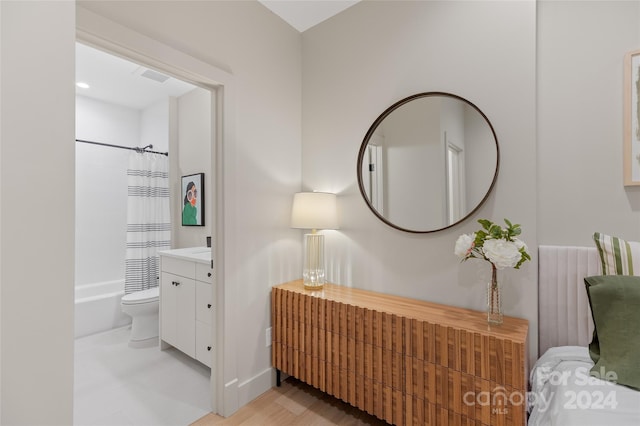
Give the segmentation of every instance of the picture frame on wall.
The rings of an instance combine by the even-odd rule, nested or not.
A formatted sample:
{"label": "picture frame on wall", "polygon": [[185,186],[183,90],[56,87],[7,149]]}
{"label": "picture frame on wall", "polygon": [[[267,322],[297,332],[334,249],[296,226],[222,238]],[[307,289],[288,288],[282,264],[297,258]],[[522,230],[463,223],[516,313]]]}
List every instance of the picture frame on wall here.
{"label": "picture frame on wall", "polygon": [[626,54],[624,60],[624,90],[623,94],[624,110],[623,126],[624,142],[624,154],[623,158],[624,186],[640,186],[640,79],[640,50],[635,50]]}
{"label": "picture frame on wall", "polygon": [[198,173],[182,176],[181,181],[181,208],[182,226],[205,226],[204,213],[204,173]]}

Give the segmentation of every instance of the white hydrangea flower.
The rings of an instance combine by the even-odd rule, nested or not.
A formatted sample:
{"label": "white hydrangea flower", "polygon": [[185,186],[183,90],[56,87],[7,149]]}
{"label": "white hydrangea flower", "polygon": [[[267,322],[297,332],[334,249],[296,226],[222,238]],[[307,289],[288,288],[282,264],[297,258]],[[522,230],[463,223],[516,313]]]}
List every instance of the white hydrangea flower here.
{"label": "white hydrangea flower", "polygon": [[521,258],[521,254],[519,251],[518,245],[514,242],[501,239],[487,239],[483,245],[483,251],[486,257],[494,264],[497,269],[502,269],[510,267],[515,267]]}
{"label": "white hydrangea flower", "polygon": [[460,236],[457,240],[455,244],[454,253],[462,259],[466,258],[471,252],[474,246],[475,237],[476,237],[475,233],[470,234],[464,234]]}

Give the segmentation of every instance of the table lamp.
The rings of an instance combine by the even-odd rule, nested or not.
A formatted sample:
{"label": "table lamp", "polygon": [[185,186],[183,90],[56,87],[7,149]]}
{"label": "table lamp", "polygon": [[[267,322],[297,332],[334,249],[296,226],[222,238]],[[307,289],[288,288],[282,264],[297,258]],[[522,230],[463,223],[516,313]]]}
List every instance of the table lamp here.
{"label": "table lamp", "polygon": [[304,255],[303,278],[304,288],[311,290],[321,290],[325,282],[324,241],[324,235],[317,233],[317,229],[338,229],[337,220],[337,206],[335,194],[322,192],[302,192],[294,194],[291,218],[291,228],[312,229],[312,233],[304,235]]}

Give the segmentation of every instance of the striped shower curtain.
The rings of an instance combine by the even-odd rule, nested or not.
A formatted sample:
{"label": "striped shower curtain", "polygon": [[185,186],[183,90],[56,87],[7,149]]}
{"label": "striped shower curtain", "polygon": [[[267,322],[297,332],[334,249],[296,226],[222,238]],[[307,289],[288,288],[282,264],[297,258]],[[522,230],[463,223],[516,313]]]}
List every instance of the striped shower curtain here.
{"label": "striped shower curtain", "polygon": [[168,156],[157,154],[131,152],[129,159],[129,164],[127,172],[128,185],[127,230],[125,294],[150,288],[158,285],[159,265],[158,251],[171,248],[171,226],[170,222]]}

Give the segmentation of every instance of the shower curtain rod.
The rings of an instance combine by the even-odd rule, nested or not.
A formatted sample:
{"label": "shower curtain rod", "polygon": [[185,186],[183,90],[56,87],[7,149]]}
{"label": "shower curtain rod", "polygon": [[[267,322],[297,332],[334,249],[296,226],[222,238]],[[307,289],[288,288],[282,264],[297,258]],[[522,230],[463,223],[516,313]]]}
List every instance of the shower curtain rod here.
{"label": "shower curtain rod", "polygon": [[144,147],[130,147],[124,146],[105,143],[85,140],[77,139],[76,138],[76,142],[80,142],[104,146],[117,148],[124,149],[133,150],[139,153],[143,153],[145,152],[164,155],[168,157],[168,152],[161,152],[149,150],[146,148],[154,148],[151,144]]}

